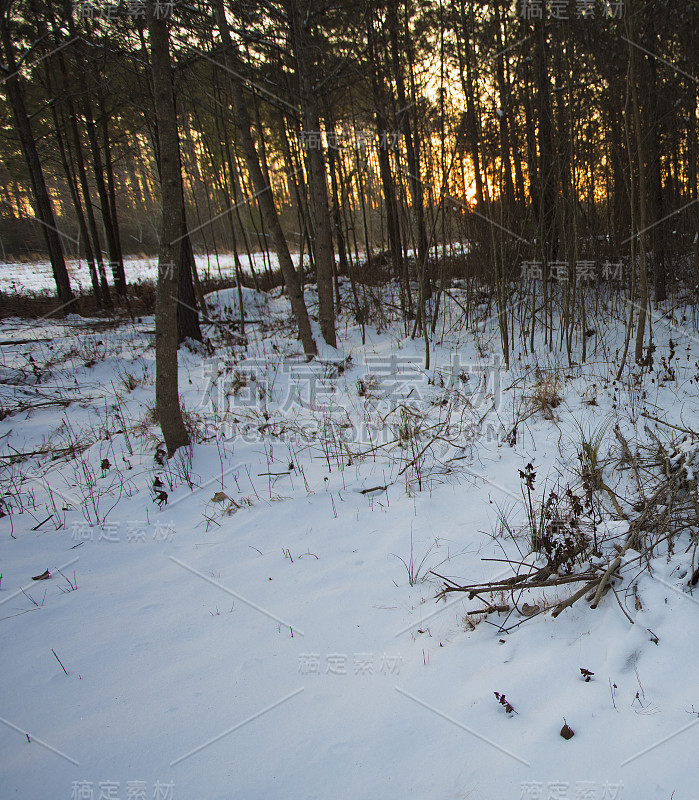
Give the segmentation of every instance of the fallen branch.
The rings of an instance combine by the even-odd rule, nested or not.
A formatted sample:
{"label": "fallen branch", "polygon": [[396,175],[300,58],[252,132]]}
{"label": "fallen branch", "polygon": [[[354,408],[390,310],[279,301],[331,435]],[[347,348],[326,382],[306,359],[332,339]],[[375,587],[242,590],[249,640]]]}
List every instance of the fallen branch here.
{"label": "fallen branch", "polygon": [[[515,576],[515,578],[500,582],[494,582],[482,585],[462,586],[457,585],[445,586],[436,597],[440,599],[447,594],[453,592],[460,592],[469,593],[469,600],[483,593],[501,591],[515,588],[519,590],[545,588],[588,580],[598,578],[593,573],[587,572],[566,576],[559,576],[554,578],[534,579],[527,581],[528,576]],[[551,572],[546,567],[544,571]]]}

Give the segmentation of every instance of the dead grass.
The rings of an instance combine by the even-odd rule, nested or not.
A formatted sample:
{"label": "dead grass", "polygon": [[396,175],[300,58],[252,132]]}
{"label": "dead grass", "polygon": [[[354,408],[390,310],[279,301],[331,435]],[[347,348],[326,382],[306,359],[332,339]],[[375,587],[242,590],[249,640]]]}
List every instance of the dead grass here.
{"label": "dead grass", "polygon": [[527,413],[531,415],[541,413],[545,419],[552,420],[556,419],[554,411],[563,401],[562,391],[564,382],[557,371],[544,371],[537,370],[536,382],[530,391],[525,397]]}

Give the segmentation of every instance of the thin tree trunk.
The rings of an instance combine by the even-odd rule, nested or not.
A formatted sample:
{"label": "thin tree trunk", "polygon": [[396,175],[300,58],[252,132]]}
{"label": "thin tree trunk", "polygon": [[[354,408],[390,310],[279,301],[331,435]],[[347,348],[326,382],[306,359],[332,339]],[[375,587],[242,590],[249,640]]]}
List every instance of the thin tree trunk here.
{"label": "thin tree trunk", "polygon": [[71,287],[59,234],[56,225],[53,210],[25,103],[9,27],[9,16],[11,12],[11,3],[7,0],[0,0],[0,40],[2,44],[3,60],[5,67],[2,71],[7,73],[5,84],[7,94],[14,116],[22,150],[28,169],[34,197],[37,220],[41,223],[59,299],[63,307],[71,308],[75,300]]}
{"label": "thin tree trunk", "polygon": [[[308,176],[309,206],[314,232],[313,253],[317,279],[320,327],[325,342],[336,348],[335,313],[333,297],[334,254],[332,240],[332,233],[328,203],[325,160],[321,146],[313,146],[306,149],[306,161]],[[300,92],[304,130],[317,133],[320,140],[320,119],[315,82],[315,68],[308,18],[310,11],[298,0],[291,0],[287,7],[292,17],[293,41]]]}
{"label": "thin tree trunk", "polygon": [[644,361],[643,345],[644,345],[647,310],[649,297],[645,239],[645,232],[647,228],[647,196],[645,152],[638,95],[635,45],[634,47],[635,28],[633,11],[629,10],[629,14],[626,18],[629,43],[629,77],[635,134],[637,156],[639,228],[638,232],[639,262],[639,286],[638,317],[634,357],[637,364]]}
{"label": "thin tree trunk", "polygon": [[554,123],[547,63],[547,28],[542,20],[535,20],[536,43],[534,49],[534,58],[536,77],[539,124],[539,150],[540,154],[539,173],[539,200],[538,217],[541,245],[546,262],[551,260],[555,251],[555,218],[557,191],[556,174],[556,158],[553,127]]}
{"label": "thin tree trunk", "polygon": [[[480,165],[479,143],[480,139],[474,99],[474,86],[471,59],[471,48],[470,39],[472,35],[472,26],[467,26],[467,20],[464,0],[460,0],[461,31],[457,32],[456,39],[457,54],[459,62],[459,73],[461,77],[462,90],[466,98],[466,111],[467,129],[470,148],[470,152],[475,181],[477,210],[482,213],[484,206],[483,180]],[[462,48],[462,44],[466,48],[466,53]]]}
{"label": "thin tree trunk", "polygon": [[183,421],[178,388],[177,331],[177,303],[179,272],[182,255],[181,242],[174,243],[180,235],[182,224],[182,186],[177,123],[170,71],[169,35],[166,20],[155,17],[155,0],[148,0],[148,25],[151,50],[151,60],[156,122],[158,131],[162,213],[158,269],[156,319],[156,407],[169,458],[179,447],[190,445],[190,438]]}
{"label": "thin tree trunk", "polygon": [[316,355],[317,349],[312,333],[304,298],[298,279],[278,217],[270,185],[265,182],[251,132],[251,121],[247,110],[240,80],[232,72],[240,74],[235,51],[232,44],[222,0],[214,0],[213,5],[219,30],[225,51],[225,62],[230,71],[229,75],[234,111],[234,117],[240,138],[240,142],[257,198],[261,214],[273,240],[278,257],[281,271],[288,290],[292,310],[298,326],[299,334],[306,356],[310,359]]}
{"label": "thin tree trunk", "polygon": [[[401,302],[404,319],[413,319],[412,299],[409,281],[408,261],[403,257],[401,230],[396,198],[396,188],[392,173],[388,151],[385,147],[379,147],[378,155],[379,169],[385,207],[387,232],[393,263],[394,274],[401,280]],[[385,136],[387,125],[386,98],[380,77],[380,71],[375,43],[375,34],[371,17],[368,21],[368,53],[372,66],[370,73],[378,137]],[[357,169],[358,181],[361,182],[360,165],[357,157]],[[360,195],[364,204],[364,190],[360,185]],[[370,256],[367,248],[367,259]]]}
{"label": "thin tree trunk", "polygon": [[109,200],[108,191],[104,178],[104,166],[91,105],[85,80],[82,77],[83,103],[82,109],[85,118],[92,159],[93,170],[100,206],[103,225],[115,289],[118,295],[124,297],[126,289],[125,285],[121,279],[119,265],[120,256],[115,234]]}
{"label": "thin tree trunk", "polygon": [[106,111],[104,96],[100,86],[98,97],[102,125],[104,160],[106,174],[107,204],[112,232],[115,258],[112,267],[116,287],[119,294],[126,295],[126,280],[119,231],[116,203],[116,190],[114,178],[109,132],[109,118]]}
{"label": "thin tree trunk", "polygon": [[102,254],[100,239],[95,218],[81,141],[77,126],[75,109],[72,100],[68,98],[69,108],[68,112],[75,153],[75,158],[79,176],[82,195],[84,200],[87,223],[92,240],[92,247],[97,266],[104,303],[109,307],[113,305]]}
{"label": "thin tree trunk", "polygon": [[94,295],[98,306],[102,307],[104,304],[93,252],[82,206],[76,184],[76,177],[70,163],[57,107],[54,103],[51,108],[57,142],[61,161],[77,219],[91,281]]}
{"label": "thin tree trunk", "polygon": [[504,194],[507,204],[508,210],[511,211],[514,204],[514,184],[510,156],[509,107],[509,87],[506,83],[503,54],[502,29],[502,21],[500,11],[499,0],[495,1],[496,41],[498,53],[496,60],[496,67],[497,81],[500,105],[499,120],[500,146],[500,156],[505,178],[505,190]]}

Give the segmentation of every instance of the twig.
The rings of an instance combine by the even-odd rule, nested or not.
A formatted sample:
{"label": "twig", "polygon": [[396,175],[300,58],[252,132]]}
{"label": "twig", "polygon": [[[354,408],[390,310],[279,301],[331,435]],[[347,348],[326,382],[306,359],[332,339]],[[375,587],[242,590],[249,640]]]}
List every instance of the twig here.
{"label": "twig", "polygon": [[458,584],[452,580],[435,572],[434,570],[429,570],[428,572],[434,575],[440,579],[445,581],[446,582],[451,584],[455,587],[458,587]]}
{"label": "twig", "polygon": [[[439,434],[437,434],[422,448],[418,454],[401,469],[398,473],[398,477],[404,474],[410,467],[415,465],[424,454],[434,443],[437,439],[441,438]],[[431,427],[437,427],[436,425]]]}
{"label": "twig", "polygon": [[[439,597],[451,592],[469,592],[469,600],[482,593],[500,591],[506,589],[534,589],[550,587],[588,580],[591,578],[590,572],[541,580],[533,580],[526,583],[522,583],[530,576],[520,576],[522,581],[508,583],[502,582],[489,584],[482,586],[445,586],[440,592]],[[596,583],[596,579],[592,583]]]}
{"label": "twig", "polygon": [[620,608],[631,624],[635,624],[635,622],[630,616],[624,607],[622,603],[614,586],[612,585],[611,587],[613,591]]}
{"label": "twig", "polygon": [[618,515],[622,519],[628,519],[628,515],[624,512],[619,503],[616,495],[613,491],[604,481],[600,481],[600,486],[606,491],[610,498],[613,504]]}
{"label": "twig", "polygon": [[65,674],[68,675],[68,673],[61,661],[55,652],[56,651],[52,649],[52,652],[56,658],[58,662],[61,666]]}
{"label": "twig", "polygon": [[23,614],[32,612],[33,611],[37,609],[35,608],[29,608],[12,615],[2,618],[0,618],[0,621],[2,621],[19,616]]}
{"label": "twig", "polygon": [[641,416],[652,420],[656,422],[677,430],[681,432],[689,434],[695,437],[698,436],[696,432],[689,429],[678,426],[665,421],[651,415],[646,412],[642,412]]}
{"label": "twig", "polygon": [[20,588],[21,592],[34,604],[34,606],[38,607],[39,605],[21,586]]}
{"label": "twig", "polygon": [[70,586],[72,591],[78,590],[77,589],[77,582],[74,570],[74,578],[72,583],[64,574],[61,570],[57,568],[57,570],[62,576]]}
{"label": "twig", "polygon": [[636,541],[637,534],[644,524],[653,507],[657,504],[658,500],[671,488],[671,484],[676,483],[679,473],[675,473],[669,481],[663,483],[656,491],[650,500],[646,502],[644,509],[638,518],[631,523],[626,541],[621,551],[611,563],[600,581],[591,604],[591,608],[596,608],[599,604],[605,585],[611,576],[617,569],[626,551],[631,548]]}
{"label": "twig", "polygon": [[[532,620],[537,616],[546,612],[543,609],[525,618],[510,626],[506,628],[502,627],[499,628],[500,632],[504,633],[508,633],[523,624]],[[488,620],[485,621],[488,622]]]}

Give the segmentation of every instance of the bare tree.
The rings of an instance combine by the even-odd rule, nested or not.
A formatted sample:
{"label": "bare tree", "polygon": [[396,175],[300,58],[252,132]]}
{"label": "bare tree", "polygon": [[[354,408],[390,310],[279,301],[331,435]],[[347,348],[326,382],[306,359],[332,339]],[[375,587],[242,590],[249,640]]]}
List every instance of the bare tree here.
{"label": "bare tree", "polygon": [[[309,146],[306,151],[306,162],[308,175],[309,207],[313,228],[313,251],[318,289],[319,319],[323,337],[329,345],[336,348],[335,315],[333,291],[334,256],[332,238],[331,216],[329,212],[325,160],[320,146]],[[314,21],[318,12],[313,10],[310,3],[299,0],[290,0],[285,4],[288,14],[300,93],[303,125],[305,130],[318,135],[313,137],[317,143],[320,139],[320,119],[317,97],[316,67],[314,54],[319,48],[318,42],[314,41],[313,32]]]}
{"label": "bare tree", "polygon": [[156,407],[168,455],[172,456],[178,448],[190,444],[190,438],[184,423],[179,398],[177,348],[178,343],[177,308],[179,273],[182,255],[181,239],[183,198],[177,122],[170,71],[171,67],[167,21],[156,16],[154,0],[150,0],[148,7],[148,26],[151,50],[151,64],[159,147],[162,215],[161,220],[156,306]]}
{"label": "bare tree", "polygon": [[213,0],[217,23],[224,48],[225,63],[230,80],[231,93],[233,98],[234,117],[251,180],[256,193],[260,211],[266,226],[270,233],[279,261],[281,271],[288,290],[291,305],[298,327],[300,338],[306,355],[309,359],[316,355],[317,349],[313,337],[302,291],[279,220],[272,193],[271,187],[263,175],[258,155],[252,135],[252,125],[243,94],[241,77],[241,68],[237,54],[232,44],[222,0]]}
{"label": "bare tree", "polygon": [[24,93],[20,78],[20,68],[15,55],[12,31],[12,19],[14,0],[0,0],[0,41],[3,64],[2,72],[6,74],[3,83],[13,112],[22,149],[29,173],[35,204],[36,217],[42,225],[44,235],[59,299],[62,305],[69,306],[74,302],[74,298],[64,258],[63,250],[43,172],[24,99]]}
{"label": "bare tree", "polygon": [[629,44],[629,69],[628,78],[630,87],[635,137],[637,161],[638,183],[637,191],[639,219],[639,227],[637,232],[639,252],[639,288],[638,317],[635,346],[635,363],[642,363],[644,356],[643,351],[649,294],[645,236],[647,228],[647,192],[645,147],[638,96],[636,52],[635,54],[635,20],[633,12],[629,14],[626,20]]}

